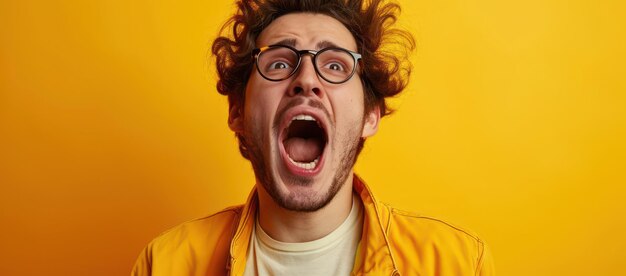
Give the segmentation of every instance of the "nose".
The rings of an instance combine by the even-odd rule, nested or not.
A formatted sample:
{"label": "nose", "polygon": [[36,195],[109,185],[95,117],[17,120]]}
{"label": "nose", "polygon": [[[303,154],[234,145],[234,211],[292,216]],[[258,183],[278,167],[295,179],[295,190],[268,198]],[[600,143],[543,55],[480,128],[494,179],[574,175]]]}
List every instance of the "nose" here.
{"label": "nose", "polygon": [[317,74],[313,62],[313,56],[309,55],[304,55],[299,66],[298,70],[295,74],[289,88],[289,95],[294,96],[298,95],[309,96],[315,95],[320,98],[325,96],[324,88],[321,82],[320,78]]}

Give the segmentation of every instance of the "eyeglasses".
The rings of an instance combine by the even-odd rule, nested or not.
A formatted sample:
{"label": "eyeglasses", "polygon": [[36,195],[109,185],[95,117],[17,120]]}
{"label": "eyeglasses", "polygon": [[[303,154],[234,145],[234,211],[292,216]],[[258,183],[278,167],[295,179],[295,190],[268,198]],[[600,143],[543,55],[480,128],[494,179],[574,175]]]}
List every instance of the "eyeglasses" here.
{"label": "eyeglasses", "polygon": [[311,55],[315,70],[317,74],[329,83],[340,84],[349,80],[355,74],[357,61],[362,58],[360,54],[338,47],[329,47],[318,51],[312,50],[298,50],[286,45],[272,45],[254,49],[251,53],[255,59],[257,69],[261,76],[266,79],[272,81],[282,81],[292,76],[298,69],[302,60],[302,56],[307,54]]}

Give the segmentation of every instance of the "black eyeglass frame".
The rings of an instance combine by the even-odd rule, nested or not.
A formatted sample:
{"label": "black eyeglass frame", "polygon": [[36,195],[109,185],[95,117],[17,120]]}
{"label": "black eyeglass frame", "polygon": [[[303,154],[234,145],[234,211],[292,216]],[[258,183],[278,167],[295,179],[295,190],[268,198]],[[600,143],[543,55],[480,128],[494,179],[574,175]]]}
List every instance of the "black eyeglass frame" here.
{"label": "black eyeglass frame", "polygon": [[[254,59],[256,65],[255,66],[260,75],[267,80],[276,82],[285,80],[289,78],[295,74],[298,70],[302,62],[302,55],[308,54],[312,56],[312,60],[313,64],[316,74],[326,81],[333,84],[341,84],[346,82],[351,79],[356,71],[358,61],[362,58],[361,54],[343,48],[337,47],[330,47],[324,48],[320,50],[298,50],[290,46],[278,44],[274,44],[258,48],[252,49],[252,55]],[[259,63],[258,61],[259,57],[263,52],[275,48],[286,48],[291,50],[298,55],[298,61],[296,65],[290,74],[282,78],[278,79],[273,79],[268,77],[264,75],[262,71],[259,67]],[[351,55],[354,61],[354,64],[351,72],[344,81],[334,81],[330,80],[320,73],[319,69],[318,69],[316,60],[318,55],[329,50],[333,50],[345,52]]]}

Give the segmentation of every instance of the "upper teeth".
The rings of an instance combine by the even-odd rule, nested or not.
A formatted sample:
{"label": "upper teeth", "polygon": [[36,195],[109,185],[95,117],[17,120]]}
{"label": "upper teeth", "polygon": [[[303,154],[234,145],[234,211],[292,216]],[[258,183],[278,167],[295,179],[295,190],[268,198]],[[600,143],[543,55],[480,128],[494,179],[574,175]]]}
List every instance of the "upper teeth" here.
{"label": "upper teeth", "polygon": [[312,116],[308,115],[300,114],[301,115],[297,115],[292,118],[292,121],[297,120],[313,121],[317,121]]}

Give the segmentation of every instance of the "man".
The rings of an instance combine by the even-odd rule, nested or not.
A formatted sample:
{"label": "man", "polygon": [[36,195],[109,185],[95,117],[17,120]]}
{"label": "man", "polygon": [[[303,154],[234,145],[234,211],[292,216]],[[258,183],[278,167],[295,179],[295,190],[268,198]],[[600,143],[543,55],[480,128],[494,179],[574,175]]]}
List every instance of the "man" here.
{"label": "man", "polygon": [[410,34],[391,27],[400,7],[378,0],[303,0],[239,0],[237,12],[223,28],[232,28],[234,36],[216,38],[213,47],[219,74],[218,90],[229,97],[229,126],[239,139],[241,154],[252,163],[256,178],[256,185],[245,205],[229,208],[210,216],[185,223],[159,236],[147,246],[135,265],[133,275],[329,275],[367,274],[372,275],[492,275],[491,262],[484,243],[474,235],[439,220],[398,210],[377,202],[364,182],[353,174],[353,166],[366,138],[376,134],[381,116],[388,114],[385,98],[399,93],[406,85],[408,69],[405,59],[382,51],[384,41],[396,41],[409,50],[414,46]]}

